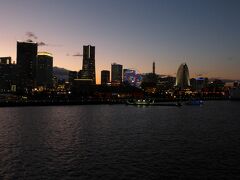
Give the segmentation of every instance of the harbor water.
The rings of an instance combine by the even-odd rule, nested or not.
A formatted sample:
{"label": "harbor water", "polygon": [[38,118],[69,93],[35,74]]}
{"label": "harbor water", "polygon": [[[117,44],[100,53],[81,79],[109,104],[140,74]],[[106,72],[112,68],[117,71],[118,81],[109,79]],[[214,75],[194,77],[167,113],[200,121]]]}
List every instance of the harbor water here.
{"label": "harbor water", "polygon": [[69,106],[7,107],[0,109],[0,179],[126,179],[240,179],[240,101],[209,101],[200,106],[189,106],[175,107],[153,106],[143,107],[120,105],[91,105]]}

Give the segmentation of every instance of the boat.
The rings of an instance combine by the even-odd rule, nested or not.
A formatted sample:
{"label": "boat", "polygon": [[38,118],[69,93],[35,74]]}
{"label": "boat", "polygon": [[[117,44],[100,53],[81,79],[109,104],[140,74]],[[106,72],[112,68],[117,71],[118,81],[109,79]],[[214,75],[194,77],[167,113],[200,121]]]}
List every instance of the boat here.
{"label": "boat", "polygon": [[133,105],[146,106],[152,104],[152,102],[148,100],[142,99],[137,99],[139,100],[135,100],[131,101],[127,100],[126,103],[128,105]]}
{"label": "boat", "polygon": [[203,101],[201,100],[190,100],[186,102],[185,101],[185,105],[203,105]]}
{"label": "boat", "polygon": [[131,105],[142,106],[177,106],[179,107],[183,105],[179,102],[175,103],[174,101],[173,103],[165,102],[157,103],[159,102],[154,102],[154,100],[139,99],[139,100],[128,101],[127,99],[126,103],[127,105]]}

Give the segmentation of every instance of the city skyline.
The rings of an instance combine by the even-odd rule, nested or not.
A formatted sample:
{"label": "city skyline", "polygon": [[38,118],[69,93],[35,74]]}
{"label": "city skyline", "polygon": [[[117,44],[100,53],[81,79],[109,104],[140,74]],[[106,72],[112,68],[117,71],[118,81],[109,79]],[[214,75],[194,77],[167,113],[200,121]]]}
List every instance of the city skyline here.
{"label": "city skyline", "polygon": [[123,1],[119,2],[104,0],[100,2],[92,0],[90,1],[36,1],[32,2],[27,0],[19,1],[14,0],[10,2],[6,0],[1,0],[0,15],[0,19],[4,27],[1,31],[0,52],[1,57],[8,56],[12,56],[12,61],[16,61],[16,44],[17,40],[25,40],[29,39],[39,42],[39,51],[46,51],[52,53],[54,57],[54,66],[63,67],[70,70],[74,70],[78,71],[82,69],[82,49],[83,45],[91,44],[96,47],[96,73],[97,83],[100,83],[100,76],[101,70],[110,70],[112,63],[117,62],[121,64],[126,68],[134,68],[138,70],[142,73],[151,72],[152,62],[156,62],[156,73],[176,76],[178,65],[184,62],[188,64],[190,71],[190,76],[195,77],[198,75],[210,77],[232,79],[240,79],[240,73],[238,69],[240,66],[240,53],[237,51],[240,44],[240,26],[238,22],[240,15],[238,11],[240,4],[237,0],[224,1],[224,0],[201,1],[197,0],[193,2],[188,0],[178,1],[158,1],[154,0],[150,1]]}

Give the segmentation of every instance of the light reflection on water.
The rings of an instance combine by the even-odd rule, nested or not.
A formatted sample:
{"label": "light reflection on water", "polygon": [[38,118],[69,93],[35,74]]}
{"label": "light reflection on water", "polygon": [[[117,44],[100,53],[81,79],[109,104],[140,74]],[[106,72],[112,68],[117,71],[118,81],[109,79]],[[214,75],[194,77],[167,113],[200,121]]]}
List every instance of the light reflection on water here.
{"label": "light reflection on water", "polygon": [[120,105],[55,106],[49,107],[24,107],[0,108],[0,179],[77,179],[81,178],[92,179],[132,179],[185,178],[198,179],[239,178],[240,162],[239,146],[240,135],[239,108],[240,102],[214,101],[205,103],[203,107],[185,106],[180,108],[174,107],[139,107]]}

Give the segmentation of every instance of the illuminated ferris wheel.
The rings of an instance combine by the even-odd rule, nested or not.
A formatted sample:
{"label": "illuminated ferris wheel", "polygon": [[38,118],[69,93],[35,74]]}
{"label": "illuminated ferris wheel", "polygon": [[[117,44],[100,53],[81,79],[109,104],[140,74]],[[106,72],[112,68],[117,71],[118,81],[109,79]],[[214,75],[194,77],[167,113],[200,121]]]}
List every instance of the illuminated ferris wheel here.
{"label": "illuminated ferris wheel", "polygon": [[139,87],[140,87],[142,81],[142,77],[141,73],[137,70],[132,68],[128,69],[124,69],[123,72],[123,82],[132,86]]}

